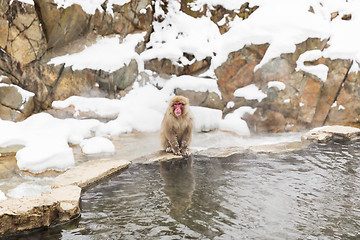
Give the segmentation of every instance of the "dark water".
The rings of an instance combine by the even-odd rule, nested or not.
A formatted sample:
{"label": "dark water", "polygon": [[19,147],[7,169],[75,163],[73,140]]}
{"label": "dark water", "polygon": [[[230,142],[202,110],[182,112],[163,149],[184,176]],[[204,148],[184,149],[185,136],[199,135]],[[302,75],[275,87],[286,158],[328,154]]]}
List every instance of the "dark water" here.
{"label": "dark water", "polygon": [[19,239],[310,239],[360,239],[360,142],[354,142],[345,144],[331,143],[324,145],[315,145],[299,152],[283,154],[259,154],[245,153],[221,159],[196,156],[192,159],[150,164],[134,164],[125,172],[100,185],[88,190],[82,197],[82,213],[80,218],[70,224],[30,235]]}

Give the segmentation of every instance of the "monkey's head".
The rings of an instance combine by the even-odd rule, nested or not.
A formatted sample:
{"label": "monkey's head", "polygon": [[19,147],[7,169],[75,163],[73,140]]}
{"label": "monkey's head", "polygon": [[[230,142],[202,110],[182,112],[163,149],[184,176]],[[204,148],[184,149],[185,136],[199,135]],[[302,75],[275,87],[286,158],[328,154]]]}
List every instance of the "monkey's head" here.
{"label": "monkey's head", "polygon": [[176,117],[182,116],[182,115],[186,114],[189,103],[189,101],[186,97],[180,96],[175,96],[170,102],[169,108],[170,106],[171,110],[171,113]]}

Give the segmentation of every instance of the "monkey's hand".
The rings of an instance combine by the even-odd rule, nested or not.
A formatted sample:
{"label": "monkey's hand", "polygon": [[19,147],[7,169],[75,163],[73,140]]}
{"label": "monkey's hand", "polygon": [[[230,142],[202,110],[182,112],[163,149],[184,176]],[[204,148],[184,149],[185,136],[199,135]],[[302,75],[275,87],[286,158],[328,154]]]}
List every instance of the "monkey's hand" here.
{"label": "monkey's hand", "polygon": [[170,142],[171,152],[172,152],[176,155],[181,155],[181,154],[180,150],[179,145],[176,139],[174,140],[176,141],[170,141],[169,144]]}
{"label": "monkey's hand", "polygon": [[172,151],[175,155],[182,155],[182,154],[179,149],[175,150],[174,148]]}
{"label": "monkey's hand", "polygon": [[180,150],[182,156],[184,157],[188,157],[190,154],[190,153],[188,149],[189,148],[182,148],[181,151]]}

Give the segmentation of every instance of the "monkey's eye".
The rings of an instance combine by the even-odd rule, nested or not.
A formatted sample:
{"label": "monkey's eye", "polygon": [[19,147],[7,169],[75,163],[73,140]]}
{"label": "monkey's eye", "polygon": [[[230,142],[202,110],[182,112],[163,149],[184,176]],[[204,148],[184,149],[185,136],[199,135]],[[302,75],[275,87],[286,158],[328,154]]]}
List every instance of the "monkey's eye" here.
{"label": "monkey's eye", "polygon": [[176,102],[172,105],[175,106],[183,106],[184,104],[180,102]]}

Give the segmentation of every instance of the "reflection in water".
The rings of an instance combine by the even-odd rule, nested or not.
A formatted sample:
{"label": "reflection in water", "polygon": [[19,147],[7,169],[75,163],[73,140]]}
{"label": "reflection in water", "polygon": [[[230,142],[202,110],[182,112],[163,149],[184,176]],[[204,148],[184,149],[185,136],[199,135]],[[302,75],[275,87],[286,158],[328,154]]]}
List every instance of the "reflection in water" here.
{"label": "reflection in water", "polygon": [[192,196],[195,189],[195,181],[193,173],[193,155],[188,158],[184,159],[177,159],[173,160],[160,162],[160,173],[165,183],[164,189],[164,193],[170,198],[171,203],[170,212],[170,216],[175,218],[179,217],[184,216],[187,209],[191,206],[192,200]]}
{"label": "reflection in water", "polygon": [[125,172],[107,182],[88,190],[82,197],[82,211],[81,218],[69,225],[33,234],[21,239],[264,239],[343,240],[351,240],[360,239],[360,142],[351,142],[346,144],[332,143],[324,145],[314,145],[302,151],[284,154],[258,154],[244,153],[226,158],[209,158],[194,156],[193,160],[145,164],[134,164]]}

